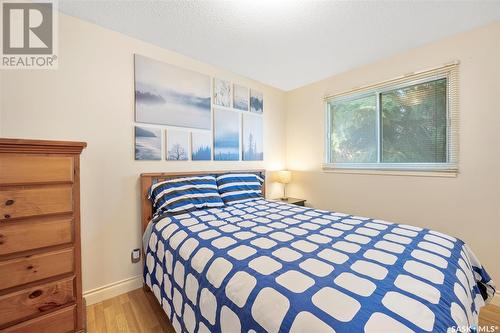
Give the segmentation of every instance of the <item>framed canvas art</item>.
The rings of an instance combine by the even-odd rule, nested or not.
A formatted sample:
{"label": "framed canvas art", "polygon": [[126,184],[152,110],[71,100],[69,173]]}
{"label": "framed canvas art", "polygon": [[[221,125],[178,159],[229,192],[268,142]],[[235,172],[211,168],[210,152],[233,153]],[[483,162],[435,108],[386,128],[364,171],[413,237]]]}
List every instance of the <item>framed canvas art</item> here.
{"label": "framed canvas art", "polygon": [[242,142],[242,146],[243,160],[248,161],[263,161],[263,124],[262,116],[249,113],[245,113],[243,116],[243,124],[242,131],[243,135]]}
{"label": "framed canvas art", "polygon": [[149,127],[135,126],[135,160],[161,160],[162,142],[162,138],[161,129]]}
{"label": "framed canvas art", "polygon": [[244,111],[248,111],[249,109],[249,89],[245,87],[240,85],[234,84],[234,90],[233,107],[236,109]]}
{"label": "framed canvas art", "polygon": [[229,160],[234,161],[240,158],[239,152],[240,128],[240,113],[233,111],[218,109],[214,109],[214,160]]}
{"label": "framed canvas art", "polygon": [[191,143],[192,159],[193,161],[210,160],[212,159],[211,138],[211,132],[191,132]]}
{"label": "framed canvas art", "polygon": [[136,122],[182,127],[204,129],[211,130],[211,106],[210,77],[199,73],[181,68],[139,55],[135,55],[135,118]]}
{"label": "framed canvas art", "polygon": [[263,113],[263,96],[262,92],[259,92],[255,90],[251,89],[250,92],[250,111],[253,112],[259,113]]}
{"label": "framed canvas art", "polygon": [[166,160],[189,160],[189,132],[169,129],[168,128],[166,138],[167,143]]}
{"label": "framed canvas art", "polygon": [[214,81],[214,104],[219,106],[230,107],[231,107],[232,93],[232,86],[231,82],[215,78]]}

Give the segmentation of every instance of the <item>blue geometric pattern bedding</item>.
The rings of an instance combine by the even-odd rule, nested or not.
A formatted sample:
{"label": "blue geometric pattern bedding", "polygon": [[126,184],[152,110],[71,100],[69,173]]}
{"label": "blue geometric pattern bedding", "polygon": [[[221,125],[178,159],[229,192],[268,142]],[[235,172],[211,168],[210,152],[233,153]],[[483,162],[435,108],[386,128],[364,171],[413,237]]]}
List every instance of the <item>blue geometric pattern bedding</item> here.
{"label": "blue geometric pattern bedding", "polygon": [[173,324],[176,332],[221,332],[225,333],[246,332],[289,332],[298,333],[345,332],[455,332],[464,327],[473,331],[478,322],[479,309],[494,296],[495,288],[490,278],[470,249],[460,240],[431,230],[349,215],[329,212],[263,200],[257,200],[223,207],[196,211],[176,216],[164,215],[155,219],[147,250],[144,277]]}

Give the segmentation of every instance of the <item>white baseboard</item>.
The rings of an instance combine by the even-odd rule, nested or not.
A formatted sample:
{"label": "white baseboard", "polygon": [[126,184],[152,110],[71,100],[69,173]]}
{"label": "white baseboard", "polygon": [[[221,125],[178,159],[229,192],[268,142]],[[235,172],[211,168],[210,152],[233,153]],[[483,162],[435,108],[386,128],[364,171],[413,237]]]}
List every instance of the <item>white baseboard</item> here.
{"label": "white baseboard", "polygon": [[490,304],[492,304],[500,307],[500,292],[497,292],[494,296]]}
{"label": "white baseboard", "polygon": [[137,276],[126,279],[119,281],[90,290],[83,293],[87,305],[91,305],[119,295],[142,287],[143,281],[142,275]]}

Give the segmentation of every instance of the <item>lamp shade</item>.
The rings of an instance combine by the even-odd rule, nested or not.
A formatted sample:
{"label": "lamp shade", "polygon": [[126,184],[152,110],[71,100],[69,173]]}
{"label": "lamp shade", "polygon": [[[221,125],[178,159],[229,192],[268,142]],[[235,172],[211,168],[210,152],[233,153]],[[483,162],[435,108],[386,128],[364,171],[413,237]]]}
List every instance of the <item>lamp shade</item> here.
{"label": "lamp shade", "polygon": [[283,184],[287,184],[291,182],[292,176],[292,172],[287,170],[277,171],[277,181]]}

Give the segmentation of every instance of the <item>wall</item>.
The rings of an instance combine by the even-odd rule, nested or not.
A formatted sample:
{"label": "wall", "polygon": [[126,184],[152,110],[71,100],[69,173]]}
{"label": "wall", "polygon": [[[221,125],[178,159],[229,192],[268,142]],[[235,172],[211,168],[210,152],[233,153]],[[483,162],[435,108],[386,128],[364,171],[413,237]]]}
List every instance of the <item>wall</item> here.
{"label": "wall", "polygon": [[[1,81],[1,116],[0,135],[7,137],[88,141],[88,148],[82,153],[81,195],[82,213],[83,291],[94,291],[87,301],[91,303],[110,295],[108,290],[95,289],[111,284],[111,291],[115,293],[139,286],[141,280],[134,278],[142,273],[141,264],[131,264],[129,251],[140,246],[139,173],[145,172],[248,168],[280,169],[285,165],[285,125],[284,92],[137,40],[60,13],[59,20],[59,70],[17,70],[3,71]],[[227,79],[263,91],[265,103],[264,122],[265,162],[194,162],[134,161],[134,83],[133,56],[134,52],[209,75]],[[281,189],[275,184],[269,184],[268,196],[279,196]]]}
{"label": "wall", "polygon": [[[496,283],[500,283],[499,239],[500,235],[500,151],[499,147],[500,117],[498,98],[500,91],[500,21],[492,25],[471,31],[382,60],[289,92],[286,96],[287,122],[287,167],[296,171],[293,184],[289,190],[290,195],[307,198],[309,204],[315,207],[373,217],[431,228],[454,235],[469,243]],[[323,96],[399,76],[404,74],[440,65],[455,60],[460,60],[460,135],[459,176],[451,178],[328,173],[322,171],[324,144],[324,111]]]}

